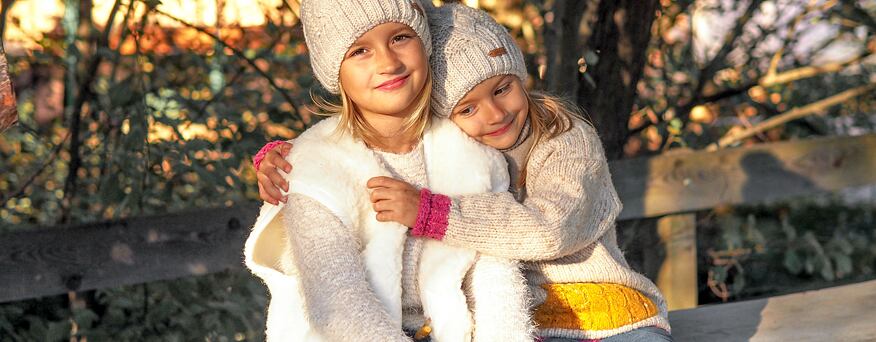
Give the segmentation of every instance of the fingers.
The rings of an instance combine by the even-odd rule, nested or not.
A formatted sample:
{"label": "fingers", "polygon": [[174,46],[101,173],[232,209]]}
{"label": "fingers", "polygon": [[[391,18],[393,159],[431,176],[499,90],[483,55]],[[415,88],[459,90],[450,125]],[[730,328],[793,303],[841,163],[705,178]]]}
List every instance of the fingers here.
{"label": "fingers", "polygon": [[397,180],[393,178],[389,177],[379,176],[381,177],[374,177],[370,179],[366,184],[367,188],[371,189],[378,188],[399,188],[408,184],[404,182]]}
{"label": "fingers", "polygon": [[404,194],[403,190],[380,187],[372,190],[370,197],[372,203],[375,203],[379,201],[396,201],[403,198]]}
{"label": "fingers", "polygon": [[[271,186],[288,192],[289,185],[284,176],[279,173],[276,168],[264,168],[261,173],[267,175],[271,183]],[[266,183],[265,187],[270,187]]]}
{"label": "fingers", "polygon": [[282,170],[287,173],[291,172],[292,166],[290,163],[285,160],[284,154],[282,154],[282,151],[278,151],[278,149],[273,149],[266,153],[265,157],[259,169],[266,167],[277,168],[283,169]]}
{"label": "fingers", "polygon": [[284,157],[288,155],[288,154],[291,150],[293,146],[293,144],[289,142],[284,142],[280,147],[279,149],[281,153]]}
{"label": "fingers", "polygon": [[260,197],[267,202],[277,205],[280,200],[284,198],[279,188],[274,185],[268,175],[262,172],[258,172],[257,177],[259,188]]}
{"label": "fingers", "polygon": [[376,217],[377,221],[382,222],[387,222],[394,221],[394,217],[393,212],[387,211],[383,211],[385,212],[377,212]]}
{"label": "fingers", "polygon": [[260,198],[264,201],[270,203],[274,205],[278,205],[278,201],[270,197],[264,189],[262,185],[258,183],[259,194]]}

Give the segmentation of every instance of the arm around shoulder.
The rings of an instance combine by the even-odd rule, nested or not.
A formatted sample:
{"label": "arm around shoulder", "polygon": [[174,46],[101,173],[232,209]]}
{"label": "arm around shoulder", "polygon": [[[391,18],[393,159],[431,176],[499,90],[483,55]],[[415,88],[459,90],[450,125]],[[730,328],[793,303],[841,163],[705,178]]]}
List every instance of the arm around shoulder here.
{"label": "arm around shoulder", "polygon": [[526,200],[519,204],[510,193],[481,194],[454,198],[448,216],[448,225],[442,240],[449,244],[474,249],[483,253],[507,258],[525,260],[552,260],[572,253],[596,241],[609,229],[613,229],[615,220],[621,209],[621,205],[612,182],[600,140],[592,128],[579,122],[569,131],[536,147],[527,166]]}

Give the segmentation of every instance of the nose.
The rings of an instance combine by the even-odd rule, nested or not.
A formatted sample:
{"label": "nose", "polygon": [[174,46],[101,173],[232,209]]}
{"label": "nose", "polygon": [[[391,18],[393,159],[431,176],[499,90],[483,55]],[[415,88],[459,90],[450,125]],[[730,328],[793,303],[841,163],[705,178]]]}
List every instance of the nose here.
{"label": "nose", "polygon": [[378,72],[381,74],[387,74],[391,75],[400,73],[404,70],[404,66],[396,52],[391,49],[386,48],[378,50]]}
{"label": "nose", "polygon": [[491,99],[491,100],[486,101],[484,108],[487,112],[487,117],[491,124],[497,124],[504,123],[507,114],[504,110],[496,101]]}

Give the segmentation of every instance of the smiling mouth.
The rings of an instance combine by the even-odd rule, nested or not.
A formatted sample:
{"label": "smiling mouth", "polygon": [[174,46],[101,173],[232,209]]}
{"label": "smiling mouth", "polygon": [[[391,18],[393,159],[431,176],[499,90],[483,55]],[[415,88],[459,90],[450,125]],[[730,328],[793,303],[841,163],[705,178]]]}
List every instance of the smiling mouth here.
{"label": "smiling mouth", "polygon": [[494,137],[499,136],[509,131],[511,127],[515,120],[513,118],[508,124],[501,128],[493,132],[486,134],[486,136]]}
{"label": "smiling mouth", "polygon": [[385,82],[379,85],[376,89],[387,91],[394,90],[399,88],[405,84],[410,75],[404,75],[406,76],[399,77]]}

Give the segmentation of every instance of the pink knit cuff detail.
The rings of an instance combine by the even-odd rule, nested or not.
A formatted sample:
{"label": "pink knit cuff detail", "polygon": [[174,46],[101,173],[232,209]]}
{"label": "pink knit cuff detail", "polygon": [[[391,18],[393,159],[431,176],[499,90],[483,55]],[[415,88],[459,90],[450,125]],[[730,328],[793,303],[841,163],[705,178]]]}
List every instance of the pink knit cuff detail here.
{"label": "pink knit cuff detail", "polygon": [[285,141],[273,141],[264,145],[252,159],[255,170],[258,171],[261,163],[267,153],[273,149],[277,146],[286,143]]}
{"label": "pink knit cuff detail", "polygon": [[437,240],[442,240],[446,232],[451,201],[449,197],[438,194],[433,194],[426,188],[420,190],[420,203],[416,223],[411,232],[413,236],[427,237]]}

